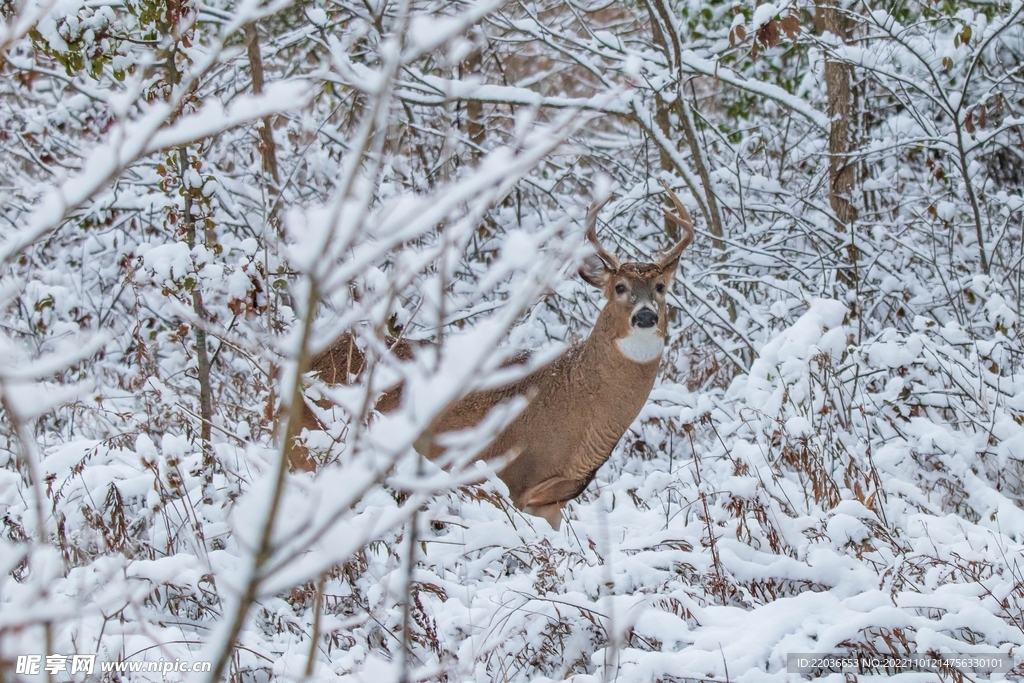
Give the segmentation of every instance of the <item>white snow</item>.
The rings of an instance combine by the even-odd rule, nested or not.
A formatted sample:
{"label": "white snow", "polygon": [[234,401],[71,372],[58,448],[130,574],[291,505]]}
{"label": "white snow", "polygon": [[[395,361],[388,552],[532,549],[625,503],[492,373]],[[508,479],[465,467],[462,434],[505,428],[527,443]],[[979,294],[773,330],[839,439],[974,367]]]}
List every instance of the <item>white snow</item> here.
{"label": "white snow", "polygon": [[779,14],[779,10],[774,3],[765,3],[756,7],[752,21],[752,26],[756,29],[767,23],[777,15]]}

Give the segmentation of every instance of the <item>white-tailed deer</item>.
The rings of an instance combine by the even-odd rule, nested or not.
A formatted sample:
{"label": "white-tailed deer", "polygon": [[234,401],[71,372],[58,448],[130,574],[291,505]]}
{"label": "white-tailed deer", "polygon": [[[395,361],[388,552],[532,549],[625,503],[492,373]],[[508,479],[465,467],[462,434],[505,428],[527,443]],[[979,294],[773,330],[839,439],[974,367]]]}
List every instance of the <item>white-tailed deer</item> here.
{"label": "white-tailed deer", "polygon": [[[664,212],[681,230],[681,240],[656,262],[622,262],[600,244],[595,230],[600,205],[593,205],[587,215],[586,234],[596,253],[586,259],[579,272],[585,281],[603,290],[607,301],[587,339],[526,376],[497,388],[473,392],[445,408],[415,445],[419,452],[434,459],[444,452],[437,436],[477,426],[496,405],[524,396],[529,403],[479,454],[481,461],[512,455],[511,461],[499,472],[517,508],[544,518],[557,530],[564,505],[584,490],[645,404],[656,378],[665,341],[667,322],[666,294],[672,284],[681,253],[694,239],[692,220],[679,199],[666,187],[677,213]],[[324,369],[342,364],[346,373],[361,371],[362,357],[352,366],[353,347],[349,336],[313,361],[325,381],[341,379],[323,376]],[[389,391],[377,409],[397,407],[398,401]],[[392,345],[397,352],[404,353],[411,349]]]}

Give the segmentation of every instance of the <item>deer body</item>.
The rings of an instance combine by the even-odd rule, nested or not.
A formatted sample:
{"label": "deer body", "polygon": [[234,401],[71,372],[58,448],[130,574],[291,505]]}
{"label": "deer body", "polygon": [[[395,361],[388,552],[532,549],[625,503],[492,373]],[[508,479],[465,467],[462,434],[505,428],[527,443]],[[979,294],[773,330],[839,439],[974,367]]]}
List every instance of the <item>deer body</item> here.
{"label": "deer body", "polygon": [[[500,387],[472,392],[444,409],[414,445],[421,454],[434,459],[444,453],[443,435],[477,426],[498,405],[522,397],[528,401],[526,407],[480,452],[479,459],[486,461],[506,456],[513,458],[498,474],[508,487],[513,503],[524,511],[544,517],[557,530],[564,505],[584,491],[645,404],[656,379],[667,332],[667,308],[665,296],[673,280],[681,253],[694,237],[691,219],[677,197],[668,191],[679,215],[665,214],[681,228],[682,239],[659,260],[652,263],[622,263],[599,244],[595,228],[599,205],[592,207],[587,219],[587,236],[597,252],[586,259],[579,273],[587,282],[602,289],[607,301],[587,339],[547,364],[521,378]],[[313,362],[325,381],[336,381],[362,369],[362,356],[355,361],[351,337],[344,338]],[[399,405],[401,387],[388,391],[376,406],[384,413]],[[405,341],[400,345],[389,345],[400,358],[412,350]],[[524,362],[522,355],[506,365]],[[340,375],[332,369],[342,367]]]}
{"label": "deer body", "polygon": [[683,239],[656,263],[623,263],[600,246],[595,229],[597,206],[590,210],[587,235],[598,253],[585,262],[579,273],[588,282],[604,290],[607,302],[587,339],[548,364],[518,380],[498,388],[471,393],[443,411],[416,445],[418,452],[434,458],[444,451],[435,444],[433,436],[476,426],[496,405],[524,396],[529,403],[478,456],[484,461],[508,455],[514,459],[499,472],[517,508],[544,517],[557,530],[564,505],[584,490],[644,406],[656,379],[667,332],[667,309],[665,298],[681,254],[694,235],[689,215],[675,196],[670,194],[680,216],[669,215],[683,230]]}
{"label": "deer body", "polygon": [[[471,419],[484,416],[494,406],[518,396],[527,397],[529,404],[479,456],[484,461],[510,454],[515,458],[498,473],[508,487],[512,501],[519,509],[545,517],[556,529],[565,503],[582,493],[642,408],[656,379],[660,358],[641,363],[630,360],[595,333],[589,339],[550,363],[518,381],[498,389],[471,394],[444,412],[434,424],[439,433],[467,428]],[[597,363],[604,364],[600,374],[587,371]]]}

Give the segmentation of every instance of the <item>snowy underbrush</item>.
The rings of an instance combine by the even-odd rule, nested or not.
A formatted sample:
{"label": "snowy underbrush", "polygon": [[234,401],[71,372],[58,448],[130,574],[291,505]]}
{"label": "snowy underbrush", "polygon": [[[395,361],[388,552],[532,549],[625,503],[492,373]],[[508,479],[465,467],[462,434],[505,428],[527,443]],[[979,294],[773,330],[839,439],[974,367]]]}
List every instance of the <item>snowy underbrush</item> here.
{"label": "snowy underbrush", "polygon": [[[1007,653],[1024,672],[1024,571],[1019,564],[1024,545],[1024,386],[1006,370],[998,341],[985,348],[954,327],[918,318],[911,333],[887,332],[856,347],[844,305],[818,299],[789,327],[763,346],[749,373],[736,378],[726,390],[693,392],[664,380],[595,483],[571,506],[561,533],[509,507],[494,480],[427,498],[408,495],[417,470],[411,461],[359,483],[352,467],[291,476],[277,533],[277,556],[229,666],[232,680],[397,680],[404,648],[415,680],[792,681],[786,670],[787,653]],[[48,450],[42,463],[47,510],[57,534],[44,546],[25,542],[37,534],[28,490],[12,465],[0,470],[0,504],[7,536],[0,551],[0,647],[4,656],[32,652],[97,653],[100,660],[201,660],[247,569],[262,498],[277,456],[271,450],[221,443],[215,454],[224,471],[205,489],[201,456],[181,436],[139,437],[132,443],[77,441]],[[415,520],[416,569],[408,573],[409,519]],[[132,674],[133,680],[167,680],[160,674]],[[292,522],[312,519],[320,535]],[[444,477],[429,467],[420,480]],[[904,673],[901,680],[923,680],[920,673]]]}

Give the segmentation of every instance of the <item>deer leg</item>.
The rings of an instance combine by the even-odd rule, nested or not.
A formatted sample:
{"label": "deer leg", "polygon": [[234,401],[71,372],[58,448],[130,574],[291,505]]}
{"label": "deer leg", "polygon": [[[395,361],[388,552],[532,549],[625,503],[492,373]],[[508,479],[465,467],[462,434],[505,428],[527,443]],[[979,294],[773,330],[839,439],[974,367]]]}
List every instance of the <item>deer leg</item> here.
{"label": "deer leg", "polygon": [[542,517],[547,520],[554,530],[558,530],[561,520],[561,513],[567,502],[578,495],[586,485],[585,481],[581,487],[581,480],[563,477],[554,477],[527,490],[514,501],[519,508],[525,512]]}
{"label": "deer leg", "polygon": [[562,511],[567,501],[545,505],[527,506],[522,509],[523,512],[529,514],[543,518],[549,523],[553,530],[558,531],[560,527],[560,523],[562,519]]}

